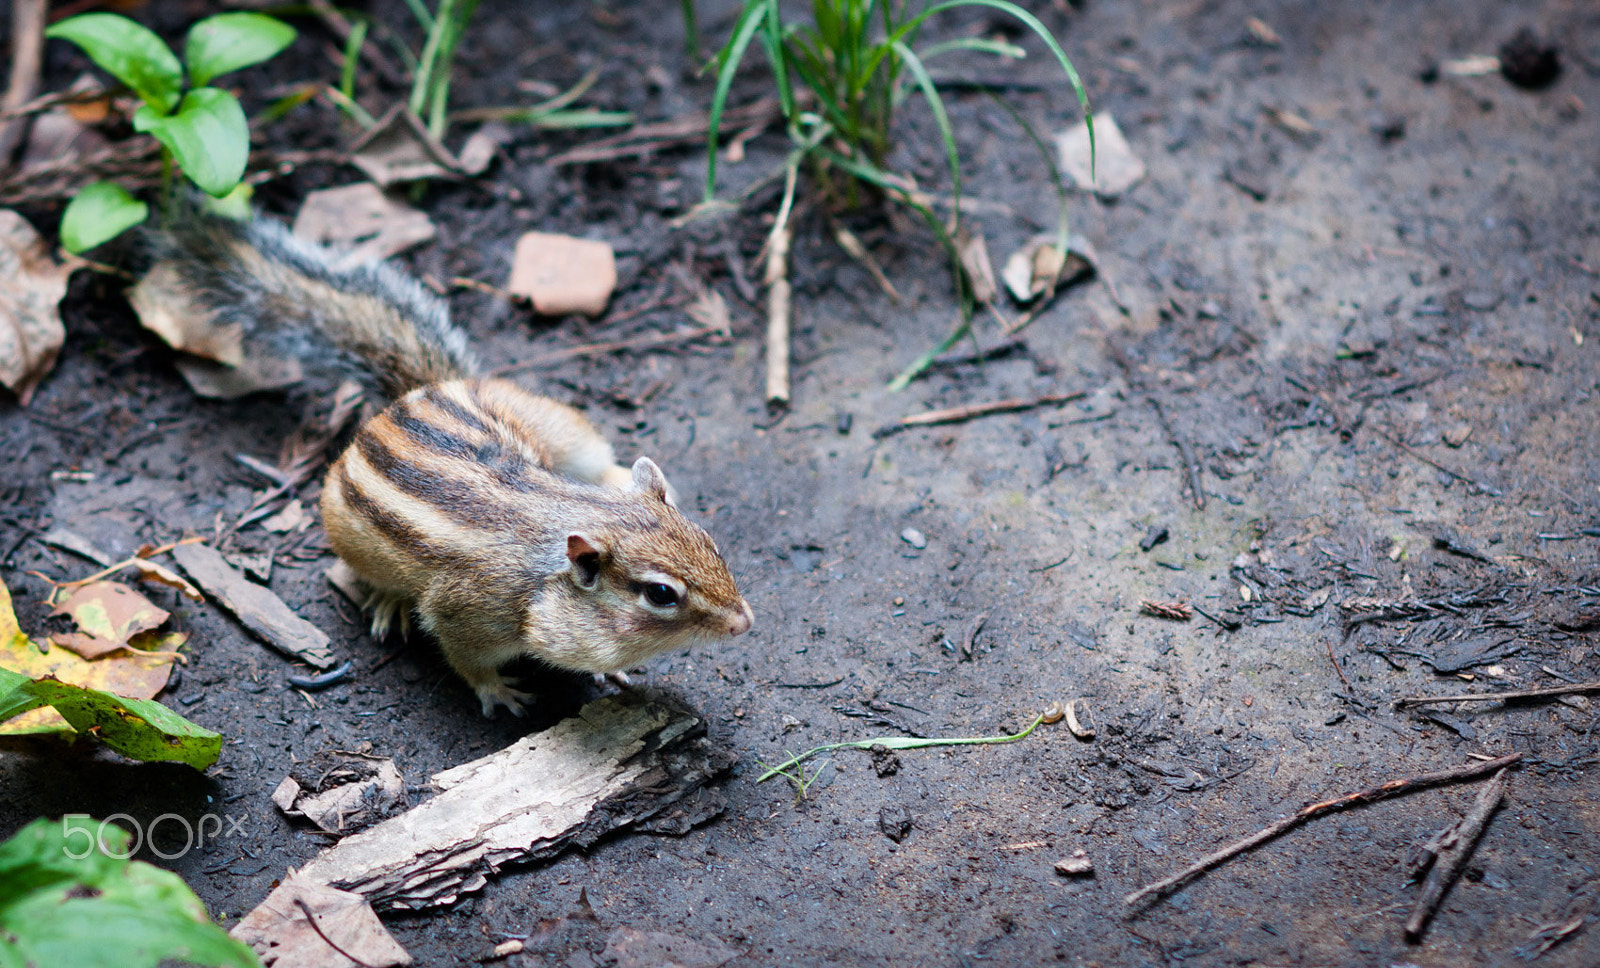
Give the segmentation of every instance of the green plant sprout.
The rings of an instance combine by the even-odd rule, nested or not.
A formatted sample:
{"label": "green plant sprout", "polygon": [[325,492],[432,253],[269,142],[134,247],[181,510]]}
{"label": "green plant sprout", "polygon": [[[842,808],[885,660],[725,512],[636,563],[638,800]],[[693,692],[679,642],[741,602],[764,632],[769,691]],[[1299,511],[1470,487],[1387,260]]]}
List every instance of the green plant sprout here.
{"label": "green plant sprout", "polygon": [[[133,91],[143,102],[132,118],[134,130],[152,135],[161,145],[163,166],[162,203],[170,203],[174,165],[205,193],[221,199],[241,183],[249,153],[249,127],[242,108],[234,94],[209,85],[216,77],[270,59],[289,45],[297,35],[293,28],[268,16],[238,11],[216,15],[193,24],[186,38],[182,63],[154,32],[130,19],[116,14],[90,13],[67,18],[48,29],[46,36],[74,42],[95,63]],[[107,241],[146,219],[149,207],[115,182],[97,182],[85,188],[68,204],[61,221],[62,244],[76,254]]]}
{"label": "green plant sprout", "polygon": [[380,22],[370,18],[354,18],[345,46],[340,85],[327,91],[334,102],[361,125],[369,128],[379,123],[354,100],[357,61],[372,28],[377,27],[413,76],[406,106],[422,122],[431,138],[441,139],[456,122],[497,120],[551,129],[576,129],[624,126],[634,123],[632,113],[567,108],[592,86],[599,74],[593,72],[568,90],[544,102],[530,106],[478,108],[449,112],[449,94],[456,54],[480,0],[439,0],[433,11],[421,0],[405,0],[407,7],[425,34],[420,52],[414,53]]}
{"label": "green plant sprout", "polygon": [[802,757],[786,750],[791,759],[776,767],[768,767],[768,773],[763,775],[760,782],[774,775],[780,775],[789,781],[795,792],[796,804],[804,800],[811,786],[817,782],[828,767],[829,763],[824,763],[808,773],[802,763]]}
{"label": "green plant sprout", "polygon": [[[716,58],[717,76],[710,112],[707,151],[706,203],[714,201],[720,124],[732,82],[751,43],[759,43],[770,64],[780,107],[795,147],[786,166],[791,172],[808,163],[813,186],[834,209],[850,209],[862,204],[861,185],[914,210],[925,220],[952,262],[961,321],[937,350],[923,355],[891,383],[891,389],[901,389],[936,356],[970,332],[973,302],[954,241],[960,218],[961,175],[959,154],[946,108],[925,62],[949,51],[966,50],[1013,58],[1025,56],[1020,46],[981,38],[964,38],[917,48],[917,37],[928,17],[962,7],[989,7],[1013,17],[1044,42],[1065,73],[1086,119],[1090,116],[1087,94],[1079,75],[1054,37],[1037,18],[1010,0],[944,0],[910,14],[907,0],[812,0],[812,24],[782,22],[778,0],[746,0],[729,39]],[[885,168],[895,110],[913,93],[925,99],[938,130],[951,183],[951,217],[947,224],[933,212],[933,199],[910,178]],[[794,180],[788,178],[781,211],[790,212]]]}
{"label": "green plant sprout", "polygon": [[[815,755],[839,749],[858,749],[869,750],[877,745],[890,750],[899,750],[961,745],[992,745],[1016,742],[1026,738],[1043,722],[1044,717],[1041,713],[1023,730],[1015,734],[985,737],[931,738],[905,737],[890,737],[842,742],[815,747],[799,754],[790,754],[790,758],[777,765],[770,767],[756,779],[759,784],[782,774],[793,783],[802,763]],[[801,795],[815,778],[815,774],[799,788]]]}

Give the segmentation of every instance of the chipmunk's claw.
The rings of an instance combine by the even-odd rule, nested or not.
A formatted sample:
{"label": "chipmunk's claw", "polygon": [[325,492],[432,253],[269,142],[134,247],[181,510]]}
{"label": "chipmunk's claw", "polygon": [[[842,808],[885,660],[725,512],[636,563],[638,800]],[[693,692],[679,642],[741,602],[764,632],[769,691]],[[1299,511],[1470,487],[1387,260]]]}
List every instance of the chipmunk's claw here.
{"label": "chipmunk's claw", "polygon": [[475,689],[480,700],[482,712],[485,718],[492,718],[496,705],[503,705],[514,716],[521,717],[525,715],[524,704],[531,703],[534,698],[532,694],[512,689],[513,680],[502,679],[496,683],[481,685]]}

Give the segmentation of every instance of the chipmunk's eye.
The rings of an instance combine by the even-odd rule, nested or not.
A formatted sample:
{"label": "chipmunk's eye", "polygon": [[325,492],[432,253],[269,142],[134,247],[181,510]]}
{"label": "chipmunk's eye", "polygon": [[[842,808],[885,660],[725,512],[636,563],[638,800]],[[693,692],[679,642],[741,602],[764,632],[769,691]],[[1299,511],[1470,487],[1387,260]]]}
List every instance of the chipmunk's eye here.
{"label": "chipmunk's eye", "polygon": [[649,583],[644,586],[643,592],[646,599],[653,606],[664,608],[674,607],[679,604],[679,594],[675,589],[668,585],[661,583]]}

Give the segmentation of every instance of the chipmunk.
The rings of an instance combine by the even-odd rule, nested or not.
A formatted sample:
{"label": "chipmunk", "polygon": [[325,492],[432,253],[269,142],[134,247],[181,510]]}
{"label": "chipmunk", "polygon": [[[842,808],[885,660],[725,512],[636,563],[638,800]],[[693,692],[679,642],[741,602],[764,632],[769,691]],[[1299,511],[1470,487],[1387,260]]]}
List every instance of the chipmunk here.
{"label": "chipmunk", "polygon": [[153,238],[154,256],[175,271],[181,301],[219,326],[239,326],[247,339],[310,363],[363,368],[393,402],[363,425],[326,474],[321,497],[322,519],[333,548],[371,587],[372,635],[381,640],[398,618],[404,628],[410,615],[438,641],[449,664],[476,692],[486,717],[499,705],[520,716],[529,697],[499,673],[500,665],[527,655],[567,670],[614,675],[659,653],[745,633],[754,617],[711,537],[680,513],[666,478],[647,456],[625,469],[616,463],[610,444],[579,411],[500,379],[481,377],[463,333],[450,322],[446,305],[389,263],[337,268],[334,252],[296,239],[280,224],[259,218],[244,223],[194,212],[175,219]]}

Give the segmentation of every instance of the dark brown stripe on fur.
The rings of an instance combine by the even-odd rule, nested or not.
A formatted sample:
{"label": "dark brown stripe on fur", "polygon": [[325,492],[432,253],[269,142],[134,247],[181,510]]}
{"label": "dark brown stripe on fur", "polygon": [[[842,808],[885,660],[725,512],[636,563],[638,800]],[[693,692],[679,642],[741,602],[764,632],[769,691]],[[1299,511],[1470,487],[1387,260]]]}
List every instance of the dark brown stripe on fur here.
{"label": "dark brown stripe on fur", "polygon": [[424,389],[423,398],[443,413],[470,429],[479,433],[488,434],[493,433],[488,425],[476,414],[462,406],[435,386]]}
{"label": "dark brown stripe on fur", "polygon": [[391,422],[407,436],[417,443],[438,453],[463,460],[474,460],[476,448],[461,438],[413,413],[408,405],[402,401],[392,405],[386,412]]}
{"label": "dark brown stripe on fur", "polygon": [[350,478],[342,461],[337,467],[337,485],[341,497],[350,509],[386,536],[393,544],[414,555],[436,563],[443,563],[451,559],[448,553],[431,545],[417,530],[379,505],[364,493]]}
{"label": "dark brown stripe on fur", "polygon": [[427,465],[402,459],[381,442],[375,433],[362,432],[357,436],[356,445],[360,454],[374,470],[397,488],[463,524],[480,527],[495,522],[495,513],[503,503],[463,481],[432,469]]}

